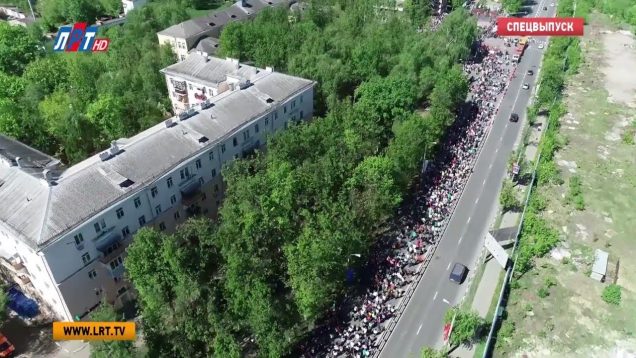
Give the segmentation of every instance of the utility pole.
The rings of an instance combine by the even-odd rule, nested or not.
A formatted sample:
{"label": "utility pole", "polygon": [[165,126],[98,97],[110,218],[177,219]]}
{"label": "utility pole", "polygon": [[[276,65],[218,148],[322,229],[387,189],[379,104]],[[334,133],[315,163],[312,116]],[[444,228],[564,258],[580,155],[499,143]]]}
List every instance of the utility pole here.
{"label": "utility pole", "polygon": [[27,0],[32,16],[33,20],[35,20],[35,17],[33,8],[31,2],[31,0]]}

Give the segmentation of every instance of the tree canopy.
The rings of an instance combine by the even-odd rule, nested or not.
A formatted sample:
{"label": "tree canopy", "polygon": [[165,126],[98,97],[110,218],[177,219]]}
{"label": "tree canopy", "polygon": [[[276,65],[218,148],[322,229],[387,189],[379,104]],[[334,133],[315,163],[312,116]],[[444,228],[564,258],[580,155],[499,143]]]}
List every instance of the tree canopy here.
{"label": "tree canopy", "polygon": [[[277,65],[278,70],[317,80],[316,102],[318,118],[295,126],[268,139],[267,153],[258,153],[252,158],[234,161],[222,171],[227,187],[218,225],[195,222],[199,230],[192,231],[190,222],[170,235],[146,229],[140,231],[132,244],[126,264],[133,284],[138,288],[151,353],[233,356],[254,350],[264,357],[286,356],[307,333],[307,328],[321,319],[345,292],[347,270],[354,269],[368,257],[382,227],[391,218],[421,167],[422,158],[453,121],[458,106],[466,98],[468,83],[457,63],[466,58],[477,33],[476,22],[462,9],[450,14],[438,33],[418,32],[408,16],[385,14],[377,15],[368,7],[373,1],[313,1],[311,10],[290,23],[286,11],[273,9],[263,12],[252,22],[235,22],[224,29],[221,38],[221,55],[232,55],[260,66]],[[183,232],[192,232],[197,244],[188,248],[176,245]],[[197,273],[178,267],[189,264],[186,259],[211,267]],[[430,107],[426,113],[415,110]]]}
{"label": "tree canopy", "polygon": [[[90,353],[91,358],[129,358],[134,356],[135,350],[131,341],[90,341],[91,348]],[[112,306],[104,302],[99,308],[90,314],[90,320],[96,322],[115,322],[122,321]]]}

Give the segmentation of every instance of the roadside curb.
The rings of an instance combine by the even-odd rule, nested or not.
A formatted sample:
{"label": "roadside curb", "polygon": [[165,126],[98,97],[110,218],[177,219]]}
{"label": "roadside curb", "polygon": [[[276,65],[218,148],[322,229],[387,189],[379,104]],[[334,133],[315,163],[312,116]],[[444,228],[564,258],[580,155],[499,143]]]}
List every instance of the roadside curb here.
{"label": "roadside curb", "polygon": [[[390,338],[404,311],[411,299],[415,290],[419,287],[419,284],[437,248],[445,234],[448,228],[448,224],[455,214],[456,208],[464,195],[470,176],[462,188],[461,193],[452,205],[451,213],[444,222],[443,226],[444,228],[438,240],[431,248],[430,253],[427,250],[426,259],[421,270],[417,272],[417,277],[410,285],[396,309],[396,314],[391,320],[380,339],[380,343],[377,347],[372,355],[373,358],[379,357],[384,347]],[[510,86],[511,81],[517,69],[518,63],[515,63],[512,67],[508,82],[496,106],[496,110],[488,124],[488,128],[482,140],[479,144],[477,154],[473,159],[469,167],[473,169],[481,155],[483,148],[487,142],[495,121],[498,115],[503,101]],[[479,257],[483,256],[484,250],[482,246],[482,252]],[[463,301],[465,294],[459,302]],[[474,276],[474,269],[471,274]]]}

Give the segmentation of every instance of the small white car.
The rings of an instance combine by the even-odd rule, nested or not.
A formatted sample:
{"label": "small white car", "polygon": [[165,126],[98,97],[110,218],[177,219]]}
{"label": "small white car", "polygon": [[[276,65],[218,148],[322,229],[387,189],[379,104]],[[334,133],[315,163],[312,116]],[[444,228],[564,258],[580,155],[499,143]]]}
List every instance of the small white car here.
{"label": "small white car", "polygon": [[525,85],[524,83],[522,87],[524,90],[528,90],[529,88],[529,86],[526,82]]}
{"label": "small white car", "polygon": [[543,43],[539,43],[538,45],[538,49],[543,49],[544,48],[544,44]]}
{"label": "small white car", "polygon": [[550,6],[553,7],[556,5],[553,3],[552,2]]}

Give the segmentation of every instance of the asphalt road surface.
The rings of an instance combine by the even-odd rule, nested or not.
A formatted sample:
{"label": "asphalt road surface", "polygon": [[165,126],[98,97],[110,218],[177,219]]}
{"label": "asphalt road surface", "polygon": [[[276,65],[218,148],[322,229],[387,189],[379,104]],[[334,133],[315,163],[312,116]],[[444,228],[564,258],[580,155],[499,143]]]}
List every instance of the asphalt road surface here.
{"label": "asphalt road surface", "polygon": [[[419,353],[424,346],[437,348],[442,346],[443,317],[448,308],[457,304],[465,294],[466,284],[458,285],[448,280],[453,263],[459,262],[473,269],[480,253],[498,197],[502,182],[506,174],[508,159],[512,152],[514,144],[523,129],[523,122],[511,123],[509,119],[511,113],[517,113],[521,119],[525,119],[528,102],[534,90],[537,72],[541,59],[542,50],[537,48],[537,43],[531,42],[526,50],[504,97],[494,123],[455,211],[450,220],[446,231],[440,242],[435,254],[379,357],[400,358],[419,357]],[[553,0],[539,0],[537,4],[532,6],[531,16],[540,17],[553,17],[556,11],[556,5],[552,7]],[[529,90],[521,89],[524,83],[531,85]],[[535,41],[545,43],[546,38],[538,37]],[[534,76],[527,75],[527,70],[533,70]]]}

